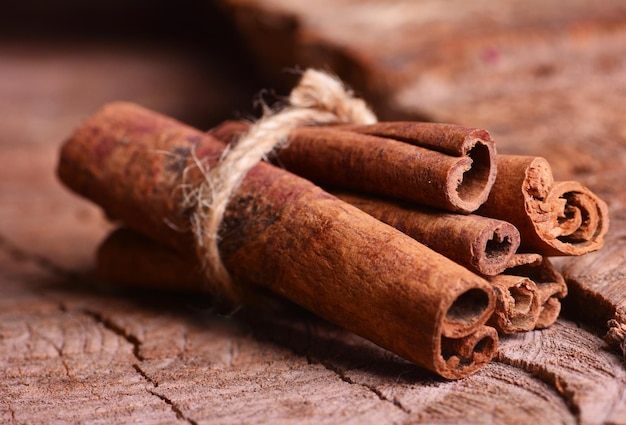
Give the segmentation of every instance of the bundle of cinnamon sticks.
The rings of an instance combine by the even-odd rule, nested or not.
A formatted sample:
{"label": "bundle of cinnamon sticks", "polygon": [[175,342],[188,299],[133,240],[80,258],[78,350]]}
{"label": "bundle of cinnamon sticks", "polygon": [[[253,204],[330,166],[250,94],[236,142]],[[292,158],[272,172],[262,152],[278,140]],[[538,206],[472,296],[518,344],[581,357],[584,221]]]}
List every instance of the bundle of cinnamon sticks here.
{"label": "bundle of cinnamon sticks", "polygon": [[[457,379],[476,372],[490,360],[497,348],[498,334],[545,328],[555,322],[568,287],[547,258],[554,255],[580,255],[601,248],[608,224],[606,204],[577,182],[555,182],[545,159],[498,154],[488,131],[444,124],[404,122],[362,126],[346,125],[298,128],[291,133],[289,145],[271,158],[252,167],[230,199],[218,233],[220,255],[234,282],[242,287],[248,301],[267,296],[281,296],[446,378]],[[88,118],[64,144],[57,173],[66,186],[102,206],[108,215],[124,224],[101,245],[98,256],[100,274],[109,279],[152,288],[199,290],[211,286],[196,255],[185,188],[193,187],[205,178],[204,168],[215,165],[228,145],[248,129],[248,123],[228,122],[206,134],[161,115],[129,103],[112,103]]]}

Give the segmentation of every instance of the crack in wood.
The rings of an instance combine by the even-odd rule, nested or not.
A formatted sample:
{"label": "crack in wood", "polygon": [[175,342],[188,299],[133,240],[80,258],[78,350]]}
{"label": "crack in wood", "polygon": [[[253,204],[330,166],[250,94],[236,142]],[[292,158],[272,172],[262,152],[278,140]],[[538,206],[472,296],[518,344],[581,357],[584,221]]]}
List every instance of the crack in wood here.
{"label": "crack in wood", "polygon": [[396,398],[390,399],[383,394],[380,390],[373,386],[368,385],[356,382],[346,376],[344,371],[333,365],[328,361],[316,361],[311,354],[309,349],[311,346],[313,339],[313,327],[307,319],[304,323],[306,343],[306,348],[304,353],[300,353],[293,349],[292,352],[299,356],[304,356],[308,364],[313,365],[317,364],[321,365],[328,370],[336,374],[342,381],[352,385],[359,385],[374,393],[380,400],[392,404],[406,414],[410,414],[412,412],[407,408]]}
{"label": "crack in wood", "polygon": [[[147,389],[150,394],[158,398],[168,405],[175,414],[178,419],[183,420],[193,425],[198,425],[198,423],[192,419],[184,415],[181,409],[170,399],[163,394],[157,392],[153,390]],[[145,379],[148,383],[152,384],[154,388],[158,388],[158,382],[154,381],[140,366],[140,365],[136,363],[132,365],[136,372]]]}
{"label": "crack in wood", "polygon": [[62,353],[61,355],[61,362],[65,370],[66,375],[69,380],[73,382],[77,382],[76,378],[71,374],[69,365],[68,365],[66,360],[62,357]]}
{"label": "crack in wood", "polygon": [[575,418],[580,422],[580,407],[574,402],[575,392],[567,389],[567,383],[563,382],[555,373],[548,371],[546,367],[540,365],[532,364],[523,360],[517,360],[509,358],[499,351],[494,357],[492,361],[496,361],[503,364],[518,368],[544,383],[553,390],[563,401],[565,405]]}
{"label": "crack in wood", "polygon": [[[91,317],[107,329],[123,338],[132,345],[133,349],[132,352],[135,358],[140,362],[145,360],[140,353],[141,341],[135,336],[129,333],[124,329],[110,320],[106,319],[99,313],[86,309],[82,312]],[[174,402],[164,395],[152,390],[148,389],[147,390],[151,395],[155,396],[167,404],[175,414],[178,419],[183,420],[193,425],[198,425],[197,422],[185,416],[182,411]],[[158,388],[158,383],[149,377],[141,368],[138,363],[134,363],[132,367],[143,379],[152,384],[154,388]]]}
{"label": "crack in wood", "polygon": [[[48,343],[56,352],[65,371],[65,373],[68,379],[73,382],[77,382],[77,379],[73,376],[71,372],[65,356],[63,354],[63,348],[59,346],[51,339],[47,336],[42,334],[33,328],[30,323],[26,323],[26,327],[31,337],[37,337]],[[66,307],[61,303],[58,307],[62,313],[66,313],[67,311]]]}
{"label": "crack in wood", "polygon": [[117,335],[123,338],[129,343],[131,344],[133,348],[132,352],[135,358],[139,361],[145,360],[140,352],[141,342],[137,337],[129,333],[124,329],[120,326],[114,323],[114,322],[103,317],[100,313],[86,309],[82,310],[82,312],[87,315],[93,318],[97,322],[103,325],[107,329],[111,331]]}
{"label": "crack in wood", "polygon": [[358,385],[372,392],[382,401],[392,404],[406,414],[410,414],[411,413],[410,409],[406,408],[400,401],[395,398],[391,399],[385,396],[380,390],[373,386],[357,382],[345,375],[345,371],[343,371],[330,363],[321,361],[322,362],[313,362],[313,364],[317,363],[323,366],[328,370],[333,372],[338,375],[341,380],[349,384],[354,385]]}

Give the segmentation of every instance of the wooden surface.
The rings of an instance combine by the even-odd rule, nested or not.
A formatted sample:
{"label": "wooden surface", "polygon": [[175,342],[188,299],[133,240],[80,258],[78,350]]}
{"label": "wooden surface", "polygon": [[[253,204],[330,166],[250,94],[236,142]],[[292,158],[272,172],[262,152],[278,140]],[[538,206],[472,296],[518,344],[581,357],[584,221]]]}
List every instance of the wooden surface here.
{"label": "wooden surface", "polygon": [[[361,423],[505,423],[626,424],[626,371],[621,356],[600,338],[605,332],[575,310],[548,329],[502,339],[497,359],[477,374],[461,381],[447,382],[361,339],[290,306],[278,311],[241,311],[229,318],[212,313],[210,301],[203,296],[120,290],[93,277],[94,249],[111,228],[98,209],[68,193],[54,178],[58,147],[75,125],[108,99],[133,100],[197,125],[210,125],[237,107],[232,99],[252,98],[254,91],[241,95],[245,83],[219,68],[205,68],[179,50],[123,44],[56,43],[3,38],[0,50],[0,411],[0,423]],[[415,114],[489,129],[502,152],[544,155],[553,165],[558,178],[578,178],[608,200],[613,220],[607,243],[611,247],[585,259],[566,260],[587,265],[581,270],[565,264],[580,281],[602,278],[619,286],[623,280],[623,249],[626,145],[626,25],[620,2],[603,2],[603,8],[593,9],[595,2],[575,1],[567,8],[547,9],[523,17],[519,26],[491,25],[505,10],[483,18],[480,37],[460,37],[461,25],[444,24],[447,14],[435,14],[437,2],[404,3],[430,5],[431,15],[421,14],[419,24],[438,28],[439,36],[424,43],[445,43],[447,48],[431,47],[439,55],[425,56],[420,69],[385,79],[392,89],[380,103],[387,113]],[[449,60],[484,45],[499,45],[486,56],[501,59],[487,77],[473,61]],[[345,44],[327,35],[326,45],[345,53]],[[535,39],[523,31],[531,21],[543,36]],[[291,18],[307,16],[309,9],[291,10]],[[273,20],[260,20],[276,24],[279,9],[272,5]],[[528,3],[483,1],[492,5]],[[459,10],[454,19],[466,19]],[[212,96],[192,96],[200,91]]]}

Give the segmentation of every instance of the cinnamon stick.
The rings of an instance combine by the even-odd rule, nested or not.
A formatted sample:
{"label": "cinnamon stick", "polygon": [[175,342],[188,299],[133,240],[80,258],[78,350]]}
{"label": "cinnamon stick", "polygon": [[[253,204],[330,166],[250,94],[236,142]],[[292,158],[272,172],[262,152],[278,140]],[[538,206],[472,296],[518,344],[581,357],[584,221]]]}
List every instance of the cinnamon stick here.
{"label": "cinnamon stick", "polygon": [[[486,200],[496,176],[496,156],[495,145],[486,131],[444,124],[398,122],[400,123],[373,124],[369,135],[370,127],[302,127],[292,132],[288,146],[278,153],[277,162],[289,170],[319,184],[386,196],[454,212],[469,213],[475,210]],[[246,131],[248,124],[230,121],[223,124],[210,133],[216,137],[229,143]]]}
{"label": "cinnamon stick", "polygon": [[[333,322],[447,378],[460,378],[479,370],[493,354],[497,344],[496,335],[484,331],[483,326],[493,311],[494,297],[489,283],[396,230],[330,195],[308,181],[265,163],[260,163],[249,172],[230,200],[219,234],[221,256],[234,281],[241,285],[278,294]],[[195,185],[204,178],[197,162],[216,163],[225,146],[214,138],[170,119],[131,104],[117,103],[107,105],[81,125],[63,147],[58,172],[62,181],[74,190],[102,206],[107,213],[162,244],[169,245],[190,258],[194,239],[189,229],[189,211],[183,202],[184,188]],[[450,340],[471,340],[474,334],[480,339],[471,345],[475,351],[442,355],[442,347],[448,347]]]}
{"label": "cinnamon stick", "polygon": [[487,130],[472,128],[452,124],[423,122],[379,122],[374,124],[355,126],[341,126],[347,130],[358,133],[393,139],[455,157],[465,158],[453,172],[456,178],[456,186],[454,190],[451,178],[448,192],[451,202],[455,205],[464,207],[457,210],[461,212],[473,212],[486,201],[496,178],[497,165],[495,144]]}
{"label": "cinnamon stick", "polygon": [[544,257],[540,254],[534,253],[515,253],[510,259],[505,269],[510,269],[521,265],[538,264],[542,262]]}
{"label": "cinnamon stick", "polygon": [[499,155],[497,160],[498,164],[498,174],[488,199],[478,210],[477,214],[504,220],[516,226],[521,233],[521,252],[539,253],[546,256],[571,255],[581,255],[602,248],[603,238],[608,229],[608,211],[606,203],[577,181],[555,182],[548,162],[540,157],[505,155]]}
{"label": "cinnamon stick", "polygon": [[496,307],[493,315],[488,323],[501,333],[509,334],[527,331],[534,329],[542,307],[549,297],[545,294],[540,294],[536,284],[528,277],[499,274],[515,266],[541,263],[542,257],[537,254],[514,254],[519,245],[519,233],[510,223],[471,214],[467,215],[451,214],[396,202],[342,192],[334,192],[338,197],[396,228],[429,247],[473,271],[487,276],[494,289],[496,296]]}
{"label": "cinnamon stick", "polygon": [[563,276],[554,267],[549,259],[544,257],[539,261],[507,269],[506,274],[516,275],[526,277],[532,280],[536,285],[540,305],[540,309],[534,329],[544,329],[550,326],[555,322],[559,315],[561,310],[561,299],[567,295],[568,289]]}
{"label": "cinnamon stick", "polygon": [[501,333],[509,334],[523,332],[533,330],[540,314],[542,300],[539,294],[537,286],[532,280],[526,277],[502,274],[490,277],[489,280],[492,284],[496,293],[496,308],[492,317],[488,323]]}
{"label": "cinnamon stick", "polygon": [[332,192],[339,198],[355,206],[382,221],[400,230],[421,243],[475,272],[487,276],[494,276],[504,271],[508,266],[520,243],[519,233],[515,227],[506,222],[471,214],[467,215],[453,214],[404,203],[345,192]]}
{"label": "cinnamon stick", "polygon": [[182,254],[166,245],[157,244],[153,240],[142,234],[125,227],[121,227],[111,232],[99,246],[96,257],[97,272],[98,278],[127,287],[141,288],[153,290],[187,292],[197,292],[207,288],[206,279],[202,272],[200,264],[191,257]]}

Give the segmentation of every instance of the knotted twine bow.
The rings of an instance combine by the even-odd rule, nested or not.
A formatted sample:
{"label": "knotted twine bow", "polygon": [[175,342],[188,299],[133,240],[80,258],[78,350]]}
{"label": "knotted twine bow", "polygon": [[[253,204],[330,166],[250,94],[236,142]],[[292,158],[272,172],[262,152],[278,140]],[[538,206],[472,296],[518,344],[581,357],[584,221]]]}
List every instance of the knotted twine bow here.
{"label": "knotted twine bow", "polygon": [[238,187],[248,171],[275,149],[287,146],[289,133],[294,129],[301,126],[340,124],[372,124],[378,120],[362,99],[355,98],[353,92],[347,89],[338,78],[321,71],[309,69],[303,73],[299,83],[291,92],[286,106],[277,111],[265,112],[264,116],[255,122],[245,134],[230,148],[225,151],[218,165],[209,170],[203,170],[204,180],[194,193],[195,211],[191,218],[192,229],[195,235],[197,253],[215,295],[221,295],[235,302],[241,302],[242,292],[233,282],[221,259],[218,246],[218,230],[231,195]]}

